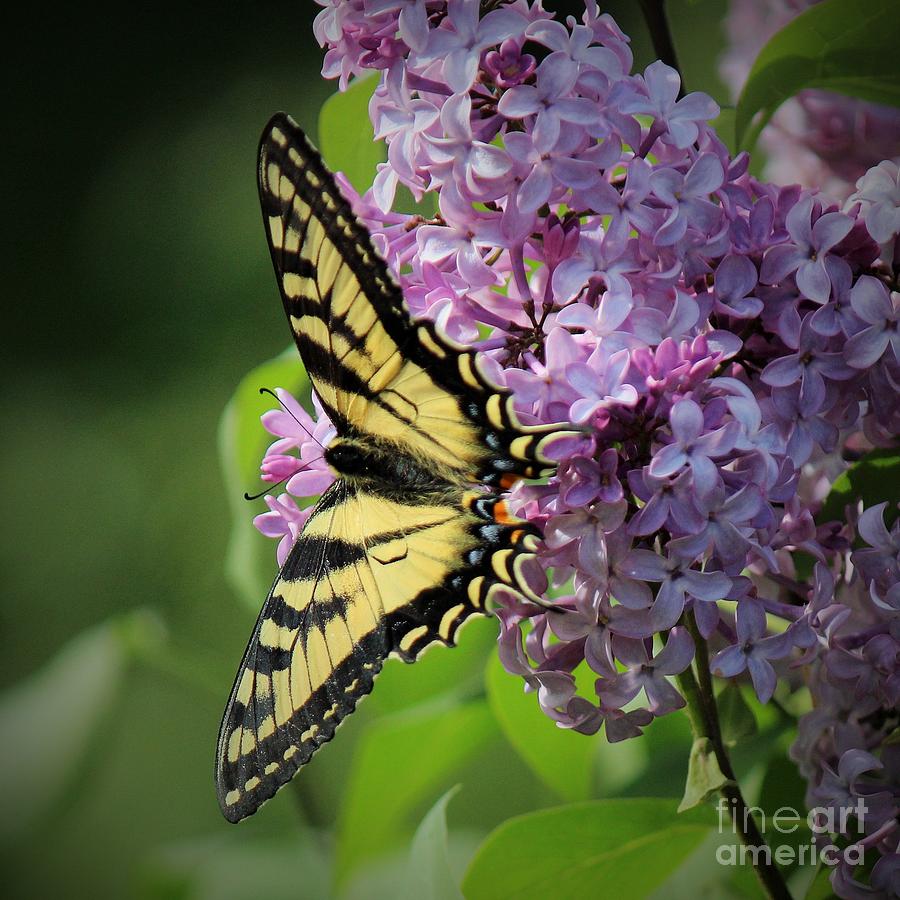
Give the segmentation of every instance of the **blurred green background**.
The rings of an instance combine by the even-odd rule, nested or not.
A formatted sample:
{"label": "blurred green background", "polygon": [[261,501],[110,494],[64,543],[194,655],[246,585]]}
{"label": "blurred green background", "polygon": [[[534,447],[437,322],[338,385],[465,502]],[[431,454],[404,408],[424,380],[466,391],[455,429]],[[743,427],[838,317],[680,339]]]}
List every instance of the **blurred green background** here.
{"label": "blurred green background", "polygon": [[[6,347],[3,354],[1,476],[8,513],[3,558],[1,749],[5,896],[11,897],[325,897],[338,890],[360,897],[390,896],[416,823],[450,785],[463,784],[450,806],[451,856],[463,861],[488,830],[509,816],[568,800],[620,793],[678,796],[684,772],[686,723],[673,717],[654,726],[648,739],[617,747],[559,732],[539,714],[533,697],[520,706],[521,683],[500,673],[492,660],[494,622],[472,624],[457,651],[436,650],[414,669],[391,661],[372,699],[342,729],[339,738],[260,814],[235,828],[220,818],[212,783],[213,749],[224,701],[268,582],[260,578],[255,608],[237,596],[223,574],[231,517],[217,454],[217,426],[224,406],[247,370],[284,349],[288,339],[260,224],[254,174],[257,136],[271,112],[285,108],[314,136],[319,108],[335,86],[320,79],[321,52],[312,38],[313,3],[260,3],[231,6],[118,7],[113,14],[71,7],[9,34],[14,131],[7,140]],[[713,73],[722,2],[672,3],[674,27],[689,85],[723,96]],[[633,2],[605,4],[634,40],[637,68],[653,59]],[[445,754],[409,797],[397,799],[397,787],[426,755]]]}

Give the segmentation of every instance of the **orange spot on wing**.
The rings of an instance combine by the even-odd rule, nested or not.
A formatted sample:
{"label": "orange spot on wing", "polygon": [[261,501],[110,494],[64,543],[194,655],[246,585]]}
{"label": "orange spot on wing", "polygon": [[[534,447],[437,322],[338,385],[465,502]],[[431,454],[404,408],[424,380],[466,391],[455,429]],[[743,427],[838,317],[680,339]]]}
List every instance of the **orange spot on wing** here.
{"label": "orange spot on wing", "polygon": [[493,516],[495,521],[501,524],[512,524],[517,522],[520,520],[510,513],[506,502],[501,500],[496,503],[493,508]]}
{"label": "orange spot on wing", "polygon": [[511,488],[516,482],[520,480],[521,476],[514,474],[504,474],[501,478],[499,484],[502,489],[507,490]]}

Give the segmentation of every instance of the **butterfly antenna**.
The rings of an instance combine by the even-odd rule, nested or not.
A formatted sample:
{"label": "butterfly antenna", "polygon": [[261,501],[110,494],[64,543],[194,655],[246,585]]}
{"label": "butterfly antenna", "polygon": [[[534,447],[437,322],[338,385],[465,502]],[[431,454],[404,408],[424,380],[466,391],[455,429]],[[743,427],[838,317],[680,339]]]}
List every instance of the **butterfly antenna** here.
{"label": "butterfly antenna", "polygon": [[245,501],[254,501],[262,497],[280,485],[287,481],[287,476],[276,483],[268,485],[267,487],[258,493],[251,496],[248,492],[244,492],[243,497]]}
{"label": "butterfly antenna", "polygon": [[320,448],[324,450],[321,444],[309,430],[283,402],[273,390],[264,387],[259,389],[259,394],[267,394],[274,398],[281,408],[285,412],[294,420],[313,442],[317,444]]}
{"label": "butterfly antenna", "polygon": [[295,474],[308,470],[312,462],[322,458],[321,456],[310,460],[302,461],[302,465],[294,472],[289,475],[284,477],[277,482],[271,484],[257,494],[251,496],[248,492],[243,493],[244,499],[248,501],[252,501],[260,498],[287,481]]}

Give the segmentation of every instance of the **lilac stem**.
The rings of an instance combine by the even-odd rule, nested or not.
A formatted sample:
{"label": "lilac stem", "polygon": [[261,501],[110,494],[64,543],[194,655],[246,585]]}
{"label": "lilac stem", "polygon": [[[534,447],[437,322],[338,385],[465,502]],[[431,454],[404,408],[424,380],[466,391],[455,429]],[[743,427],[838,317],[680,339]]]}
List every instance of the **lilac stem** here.
{"label": "lilac stem", "polygon": [[[720,770],[729,782],[721,788],[721,794],[727,801],[731,811],[735,828],[744,844],[749,847],[764,847],[766,842],[749,810],[738,783],[722,737],[714,689],[711,679],[707,646],[695,623],[692,615],[688,614],[683,617],[696,645],[696,676],[690,667],[676,679],[687,703],[687,710],[695,738],[707,738],[713,748]],[[753,853],[753,867],[766,894],[772,900],[793,900],[780,872],[774,864],[766,861],[767,853]]]}

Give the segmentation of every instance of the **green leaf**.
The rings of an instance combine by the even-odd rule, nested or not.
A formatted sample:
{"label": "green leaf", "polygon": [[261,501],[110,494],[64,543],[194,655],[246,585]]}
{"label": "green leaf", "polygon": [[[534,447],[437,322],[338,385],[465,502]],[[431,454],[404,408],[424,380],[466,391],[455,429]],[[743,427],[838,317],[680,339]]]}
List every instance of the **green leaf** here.
{"label": "green leaf", "polygon": [[780,809],[789,813],[795,812],[805,820],[806,810],[805,796],[807,787],[796,766],[788,757],[784,747],[779,754],[773,756],[768,765],[760,789],[757,803],[771,819]]}
{"label": "green leaf", "polygon": [[560,728],[543,714],[533,693],[525,693],[523,679],[510,675],[504,668],[495,653],[489,661],[486,672],[486,686],[490,707],[507,740],[535,774],[564,800],[575,801],[590,797],[592,769],[597,743],[594,738]]}
{"label": "green leaf", "polygon": [[726,745],[734,746],[744,739],[754,736],[758,730],[757,720],[753,711],[745,698],[742,688],[733,681],[729,680],[717,696],[717,703],[723,739]]}
{"label": "green leaf", "polygon": [[323,105],[320,111],[318,129],[321,153],[329,168],[343,173],[359,193],[363,193],[370,188],[375,177],[377,164],[386,160],[384,141],[375,140],[368,112],[369,101],[380,80],[375,75],[355,79],[346,91],[333,94]]}
{"label": "green leaf", "polygon": [[642,897],[663,881],[708,834],[716,822],[710,810],[697,810],[677,816],[674,801],[667,799],[611,799],[574,804],[512,818],[493,831],[479,848],[463,880],[463,892],[467,900],[503,900],[507,898],[551,896],[556,900],[583,900],[586,896]]}
{"label": "green leaf", "polygon": [[460,785],[455,785],[442,796],[428,812],[417,829],[411,845],[408,874],[408,896],[413,900],[463,900],[448,858],[448,837],[446,819],[446,809],[450,800],[460,789]]}
{"label": "green leaf", "polygon": [[469,760],[499,735],[486,702],[462,704],[449,700],[434,702],[387,717],[371,724],[359,741],[346,785],[338,820],[335,871],[336,882],[343,883],[357,867],[401,842],[412,830],[410,820],[423,801],[443,787],[451,776],[461,771]]}
{"label": "green leaf", "polygon": [[261,535],[252,524],[253,516],[265,510],[257,504],[252,505],[243,499],[243,493],[257,491],[259,484],[259,465],[266,448],[273,439],[260,423],[260,416],[276,404],[272,397],[260,394],[259,388],[285,388],[301,401],[308,399],[310,387],[308,378],[293,346],[279,355],[252,369],[241,381],[221,416],[218,436],[219,452],[232,519],[232,527],[225,562],[226,574],[231,585],[251,608],[258,609],[277,570],[274,541]]}
{"label": "green leaf", "polygon": [[162,630],[159,620],[149,610],[138,610],[85,631],[66,644],[47,664],[0,695],[0,744],[12,753],[14,761],[0,767],[0,791],[8,814],[0,817],[0,839],[8,841],[34,828],[74,783],[81,767],[86,764],[123,684],[127,664],[161,640]]}
{"label": "green leaf", "polygon": [[[832,520],[845,520],[845,506],[861,499],[866,508],[888,499],[890,486],[900,484],[900,453],[895,449],[879,449],[871,452],[851,466],[836,479],[817,519],[822,523]],[[889,528],[896,511],[892,504],[888,504],[885,517]]]}
{"label": "green leaf", "polygon": [[719,116],[710,123],[731,154],[736,156],[737,150],[737,144],[735,136],[736,110],[734,107],[722,107]]}
{"label": "green leaf", "polygon": [[804,900],[831,900],[836,897],[832,889],[830,881],[830,876],[834,868],[820,864],[815,876],[812,881],[804,897]]}
{"label": "green leaf", "polygon": [[330,894],[327,862],[321,849],[322,836],[310,831],[299,831],[263,840],[230,830],[211,836],[182,841],[154,850],[141,866],[138,875],[141,897],[147,900],[244,900],[264,894],[266,900],[317,900]]}
{"label": "green leaf", "polygon": [[678,807],[680,813],[700,805],[724,786],[732,782],[722,773],[712,745],[707,737],[696,738],[691,748],[688,773],[683,797]]}
{"label": "green leaf", "polygon": [[[868,0],[863,5],[856,0],[825,0],[804,12],[771,38],[756,59],[737,105],[736,132],[738,144],[746,149],[752,146],[759,132],[782,102],[803,89],[816,88],[843,93],[873,102],[896,106],[900,105],[900,55],[895,51],[900,42],[900,17],[895,0]],[[760,119],[750,135],[751,122],[759,113]]]}

